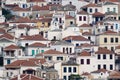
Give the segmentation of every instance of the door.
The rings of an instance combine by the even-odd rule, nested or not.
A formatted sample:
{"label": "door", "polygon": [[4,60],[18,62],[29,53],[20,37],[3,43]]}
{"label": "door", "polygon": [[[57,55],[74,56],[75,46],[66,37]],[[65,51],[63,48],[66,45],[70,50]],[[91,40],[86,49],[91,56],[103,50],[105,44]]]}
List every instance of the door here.
{"label": "door", "polygon": [[32,56],[36,55],[35,54],[35,50],[32,50]]}

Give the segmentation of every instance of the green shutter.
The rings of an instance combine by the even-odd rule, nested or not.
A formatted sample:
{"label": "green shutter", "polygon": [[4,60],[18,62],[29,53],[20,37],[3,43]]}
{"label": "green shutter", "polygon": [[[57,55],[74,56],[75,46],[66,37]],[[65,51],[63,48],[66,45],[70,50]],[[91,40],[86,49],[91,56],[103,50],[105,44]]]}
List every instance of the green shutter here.
{"label": "green shutter", "polygon": [[35,54],[35,50],[32,50],[32,56],[36,55]]}
{"label": "green shutter", "polygon": [[45,50],[41,50],[41,53],[45,52],[43,51]]}
{"label": "green shutter", "polygon": [[36,50],[36,54],[38,54],[38,50]]}

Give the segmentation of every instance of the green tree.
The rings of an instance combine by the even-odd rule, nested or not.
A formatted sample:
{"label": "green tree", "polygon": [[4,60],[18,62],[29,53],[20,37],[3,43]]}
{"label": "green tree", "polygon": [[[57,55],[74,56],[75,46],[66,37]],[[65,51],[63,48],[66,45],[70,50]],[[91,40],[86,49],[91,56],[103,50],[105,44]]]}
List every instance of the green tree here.
{"label": "green tree", "polygon": [[5,17],[8,21],[9,20],[13,17],[15,16],[13,15],[12,15],[10,11],[3,8],[2,9],[2,13]]}
{"label": "green tree", "polygon": [[70,80],[83,80],[83,78],[78,74],[71,74],[70,76]]}

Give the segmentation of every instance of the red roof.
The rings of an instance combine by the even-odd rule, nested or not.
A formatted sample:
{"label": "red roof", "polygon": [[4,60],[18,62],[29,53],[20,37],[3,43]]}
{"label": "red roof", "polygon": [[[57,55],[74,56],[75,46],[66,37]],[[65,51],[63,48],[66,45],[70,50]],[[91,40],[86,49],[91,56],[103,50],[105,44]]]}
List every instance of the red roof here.
{"label": "red roof", "polygon": [[85,24],[80,25],[80,27],[92,27],[88,24],[84,23]]}
{"label": "red roof", "polygon": [[69,15],[66,15],[65,18],[68,19],[73,19],[75,18]]}
{"label": "red roof", "polygon": [[27,2],[45,2],[45,0],[27,0]]}
{"label": "red roof", "polygon": [[80,56],[91,56],[91,54],[90,53],[86,51],[82,51],[80,54]]}
{"label": "red roof", "polygon": [[68,40],[81,41],[90,41],[88,39],[82,36],[70,36],[66,37],[62,40]]}
{"label": "red roof", "polygon": [[32,66],[30,67],[34,66],[38,66],[39,62],[41,64],[43,64],[47,61],[44,59],[39,58],[41,59],[36,58],[38,59],[34,58],[29,58],[31,59],[23,60],[17,60],[13,62],[12,63],[5,66],[6,68],[10,68],[13,67],[14,68],[24,66]]}
{"label": "red roof", "polygon": [[18,6],[15,7],[11,10],[16,11],[30,11],[30,9],[28,8],[21,8]]}
{"label": "red roof", "polygon": [[35,35],[29,36],[24,36],[22,40],[36,40],[43,41],[47,41],[47,39],[43,38],[44,37],[39,34]]}
{"label": "red roof", "polygon": [[103,35],[116,35],[117,33],[117,32],[109,30],[105,32],[104,31]]}
{"label": "red roof", "polygon": [[49,10],[49,6],[43,6],[41,7],[37,5],[36,5],[32,7],[32,11],[36,11],[45,10]]}
{"label": "red roof", "polygon": [[47,47],[47,45],[45,44],[40,43],[36,42],[37,43],[30,44],[29,47]]}
{"label": "red roof", "polygon": [[4,50],[12,50],[19,49],[21,48],[16,45],[10,45],[6,47],[5,46]]}
{"label": "red roof", "polygon": [[92,33],[90,32],[83,32],[82,35],[92,35]]}
{"label": "red roof", "polygon": [[[30,74],[23,74],[21,75],[20,76],[20,80],[45,80],[41,78]],[[18,80],[18,76],[13,77],[15,78],[9,79],[12,80]]]}
{"label": "red roof", "polygon": [[100,7],[98,5],[93,3],[90,3],[86,5],[81,8],[92,7]]}
{"label": "red roof", "polygon": [[97,52],[94,53],[99,54],[113,54],[113,52],[108,49],[101,47],[99,47]]}
{"label": "red roof", "polygon": [[96,12],[92,14],[94,17],[98,17],[105,16],[103,13],[99,12]]}
{"label": "red roof", "polygon": [[88,13],[84,11],[80,11],[79,13],[78,11],[78,14],[82,14],[87,15]]}
{"label": "red roof", "polygon": [[17,27],[20,29],[29,28],[32,26],[25,24],[19,24]]}
{"label": "red roof", "polygon": [[5,33],[6,31],[2,28],[0,28],[0,33]]}
{"label": "red roof", "polygon": [[4,38],[11,39],[15,39],[13,38],[15,37],[10,34],[6,33],[2,35],[0,35],[0,38]]}
{"label": "red roof", "polygon": [[92,72],[90,73],[97,73],[104,72],[102,73],[110,72],[108,70],[104,69],[100,69]]}

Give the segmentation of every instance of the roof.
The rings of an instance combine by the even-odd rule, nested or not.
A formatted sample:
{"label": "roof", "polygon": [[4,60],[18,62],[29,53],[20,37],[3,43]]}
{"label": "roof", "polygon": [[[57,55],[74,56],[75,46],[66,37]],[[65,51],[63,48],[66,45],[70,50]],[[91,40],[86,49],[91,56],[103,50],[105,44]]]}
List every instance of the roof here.
{"label": "roof", "polygon": [[17,27],[17,28],[22,29],[26,28],[30,28],[32,26],[25,24],[19,24]]}
{"label": "roof", "polygon": [[0,33],[5,33],[6,32],[5,29],[1,28],[0,29]]}
{"label": "roof", "polygon": [[[20,76],[20,80],[45,80],[41,78],[30,74],[20,74],[22,75],[18,75]],[[16,77],[9,79],[12,80],[18,80],[18,76],[14,76]]]}
{"label": "roof", "polygon": [[108,70],[104,69],[99,69],[90,73],[99,73],[104,72],[102,73],[110,72]]}
{"label": "roof", "polygon": [[112,2],[111,1],[113,0],[104,2],[104,5],[118,5]]}
{"label": "roof", "polygon": [[66,15],[65,18],[68,19],[73,19],[75,18],[69,15]]}
{"label": "roof", "polygon": [[61,41],[57,41],[52,45],[74,45],[72,43],[62,40]]}
{"label": "roof", "polygon": [[102,17],[106,16],[102,13],[100,12],[96,12],[92,14],[94,18],[95,17]]}
{"label": "roof", "polygon": [[72,65],[70,66],[74,65],[72,66],[78,66],[78,65],[75,61],[71,60],[70,61],[64,62],[62,63],[63,67],[65,65],[69,65],[67,66]]}
{"label": "roof", "polygon": [[85,72],[81,75],[87,76],[88,75],[92,75],[90,73],[86,72]]}
{"label": "roof", "polygon": [[6,33],[2,35],[0,35],[0,38],[4,38],[11,39],[15,39],[13,38],[15,37],[10,34]]}
{"label": "roof", "polygon": [[17,60],[11,63],[12,64],[8,64],[4,67],[7,68],[18,68],[22,66],[30,66],[30,67],[34,66],[38,66],[39,62],[41,64],[43,64],[47,61],[43,58],[38,59],[40,58],[35,59],[37,58],[29,58],[31,59],[21,60]]}
{"label": "roof", "polygon": [[98,5],[93,3],[90,3],[86,5],[81,8],[93,7],[100,7]]}
{"label": "roof", "polygon": [[117,32],[109,30],[101,34],[106,35],[116,35],[117,33]]}
{"label": "roof", "polygon": [[85,44],[82,44],[79,46],[76,47],[91,47],[92,45],[87,43],[83,43]]}
{"label": "roof", "polygon": [[50,50],[45,51],[43,54],[55,54],[60,55],[65,53],[62,53],[62,52],[50,49]]}
{"label": "roof", "polygon": [[108,49],[101,47],[100,48],[99,46],[98,51],[94,52],[97,54],[113,54],[113,52]]}
{"label": "roof", "polygon": [[83,23],[83,24],[79,26],[81,27],[91,27],[91,25],[90,24]]}
{"label": "roof", "polygon": [[19,49],[21,48],[16,45],[12,45],[14,44],[10,45],[4,48],[4,50],[12,50]]}
{"label": "roof", "polygon": [[119,45],[114,48],[116,49],[120,49],[120,45]]}
{"label": "roof", "polygon": [[108,78],[119,79],[120,79],[120,72],[118,71],[111,71]]}
{"label": "roof", "polygon": [[45,2],[45,0],[27,0],[27,2]]}
{"label": "roof", "polygon": [[22,8],[18,6],[15,7],[11,9],[14,11],[30,11],[30,9],[28,8]]}
{"label": "roof", "polygon": [[28,47],[47,47],[47,45],[42,43],[36,42],[34,43],[29,45]]}
{"label": "roof", "polygon": [[32,6],[32,11],[36,11],[45,10],[49,10],[49,6],[42,6],[42,7],[37,5],[33,5],[35,6]]}
{"label": "roof", "polygon": [[[13,22],[20,23],[32,23],[32,20],[28,19],[30,18],[25,17],[21,17],[17,19]],[[11,21],[11,23],[12,23],[12,22]]]}
{"label": "roof", "polygon": [[78,12],[78,14],[82,14],[87,15],[88,13],[82,10],[83,11]]}
{"label": "roof", "polygon": [[90,32],[83,32],[82,35],[92,35],[92,33]]}
{"label": "roof", "polygon": [[90,41],[88,39],[82,36],[70,36],[66,37],[62,40],[68,40],[81,41]]}
{"label": "roof", "polygon": [[79,56],[91,56],[91,54],[90,53],[86,51],[82,51]]}
{"label": "roof", "polygon": [[47,39],[43,38],[43,36],[39,34],[35,35],[29,36],[24,36],[22,40],[36,40],[43,41],[47,41]]}

